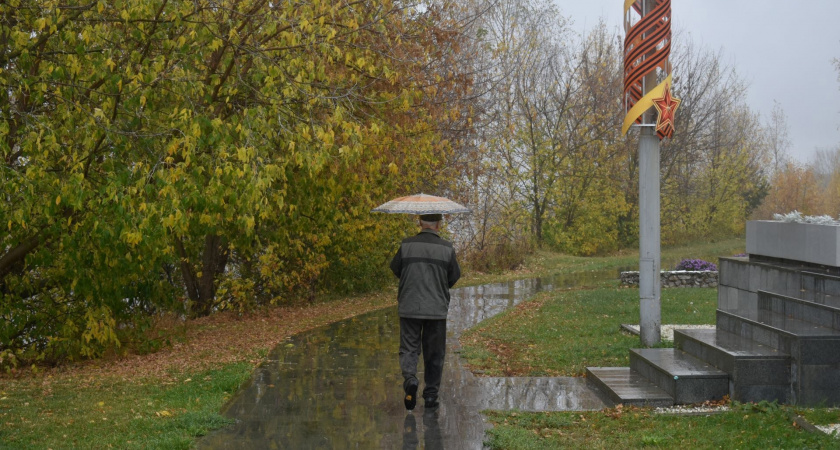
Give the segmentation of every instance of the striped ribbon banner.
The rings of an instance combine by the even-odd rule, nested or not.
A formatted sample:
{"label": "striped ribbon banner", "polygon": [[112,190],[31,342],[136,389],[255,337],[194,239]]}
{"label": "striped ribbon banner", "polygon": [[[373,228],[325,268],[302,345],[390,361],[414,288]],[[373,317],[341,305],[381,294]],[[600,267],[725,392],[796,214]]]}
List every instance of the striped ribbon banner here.
{"label": "striped ribbon banner", "polygon": [[[633,124],[643,124],[643,114],[654,106],[658,110],[656,129],[660,138],[673,136],[673,114],[679,104],[679,100],[670,95],[671,77],[671,69],[668,59],[671,47],[671,0],[625,0],[624,5],[625,31],[626,31],[624,65],[625,80],[624,85],[624,101],[626,114],[621,133],[626,133]],[[648,85],[657,82],[652,80],[662,80],[654,86]]]}

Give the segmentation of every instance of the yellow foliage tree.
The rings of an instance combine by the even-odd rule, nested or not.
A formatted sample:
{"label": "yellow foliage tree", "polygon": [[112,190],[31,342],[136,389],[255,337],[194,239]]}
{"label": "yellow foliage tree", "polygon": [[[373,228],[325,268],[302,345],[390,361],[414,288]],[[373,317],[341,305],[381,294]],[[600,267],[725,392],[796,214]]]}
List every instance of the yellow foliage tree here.
{"label": "yellow foliage tree", "polygon": [[385,258],[406,228],[405,220],[369,221],[368,210],[378,202],[425,183],[438,184],[453,150],[441,131],[457,110],[445,104],[458,94],[459,74],[440,71],[458,54],[445,6],[412,11],[390,0],[359,2],[182,1],[132,0],[81,2],[14,0],[0,5],[0,83],[6,87],[0,97],[0,144],[3,189],[0,250],[0,351],[22,358],[94,356],[120,343],[153,313],[172,310],[197,315],[310,295],[324,287],[369,287],[386,276]]}
{"label": "yellow foliage tree", "polygon": [[805,215],[822,215],[820,190],[813,168],[798,163],[794,161],[786,161],[774,176],[768,195],[753,216],[758,219],[772,219],[775,213],[784,214],[795,210]]}

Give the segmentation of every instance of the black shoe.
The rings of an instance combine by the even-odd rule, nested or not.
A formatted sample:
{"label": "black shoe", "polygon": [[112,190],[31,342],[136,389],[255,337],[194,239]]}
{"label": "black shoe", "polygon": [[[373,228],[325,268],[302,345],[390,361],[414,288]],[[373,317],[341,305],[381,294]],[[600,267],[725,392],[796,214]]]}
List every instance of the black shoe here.
{"label": "black shoe", "polygon": [[[413,412],[407,413],[404,421],[403,438],[403,449],[417,449],[419,445],[419,441],[417,431],[416,420]],[[431,448],[427,444],[426,448]],[[437,448],[443,448],[442,446]]]}
{"label": "black shoe", "polygon": [[405,393],[404,402],[406,410],[413,410],[416,405],[416,395],[418,388],[418,383],[415,379],[407,383],[405,387]]}
{"label": "black shoe", "polygon": [[435,408],[439,406],[439,402],[437,397],[426,397],[424,398],[425,402],[425,407],[428,408]]}

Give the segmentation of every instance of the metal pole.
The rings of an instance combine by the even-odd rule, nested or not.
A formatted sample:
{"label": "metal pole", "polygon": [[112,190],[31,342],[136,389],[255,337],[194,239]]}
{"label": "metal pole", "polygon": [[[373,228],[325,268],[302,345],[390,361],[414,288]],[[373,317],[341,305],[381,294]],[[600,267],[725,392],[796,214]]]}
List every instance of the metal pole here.
{"label": "metal pole", "polygon": [[651,347],[661,341],[661,318],[660,297],[661,293],[660,270],[660,145],[660,141],[652,126],[641,126],[640,131],[639,158],[640,252],[639,268],[640,272],[640,335],[642,346]]}

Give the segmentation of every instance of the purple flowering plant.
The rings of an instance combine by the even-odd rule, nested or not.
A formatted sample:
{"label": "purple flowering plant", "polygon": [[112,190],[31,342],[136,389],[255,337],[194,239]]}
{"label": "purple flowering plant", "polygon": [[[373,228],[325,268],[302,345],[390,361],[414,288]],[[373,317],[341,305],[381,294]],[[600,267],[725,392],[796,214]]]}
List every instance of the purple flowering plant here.
{"label": "purple flowering plant", "polygon": [[718,269],[715,263],[706,261],[699,259],[683,259],[680,263],[679,262],[674,270],[693,271],[717,271]]}

